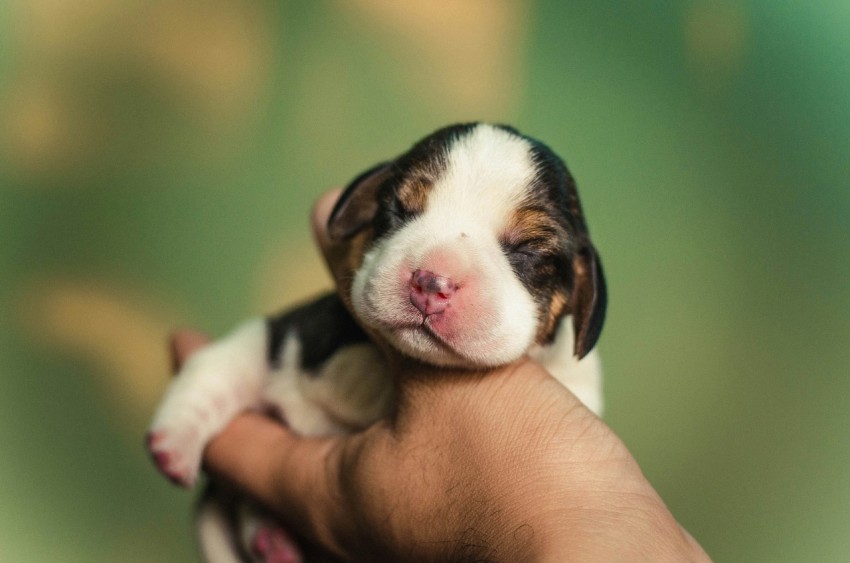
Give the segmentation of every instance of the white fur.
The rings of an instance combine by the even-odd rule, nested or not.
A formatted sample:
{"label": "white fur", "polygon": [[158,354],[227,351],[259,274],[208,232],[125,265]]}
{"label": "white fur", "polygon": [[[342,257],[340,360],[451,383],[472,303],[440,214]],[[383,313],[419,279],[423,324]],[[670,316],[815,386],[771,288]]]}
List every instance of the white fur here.
{"label": "white fur", "polygon": [[195,524],[197,539],[205,561],[209,563],[241,563],[241,559],[237,557],[231,530],[231,524],[222,506],[215,500],[209,500],[202,505],[196,515]]}
{"label": "white fur", "polygon": [[367,344],[352,346],[338,353],[323,366],[320,374],[307,374],[300,368],[301,354],[299,336],[293,333],[286,335],[278,369],[270,370],[266,358],[268,335],[264,319],[254,319],[242,325],[229,335],[202,349],[190,358],[168,388],[151,424],[151,436],[159,436],[151,448],[153,452],[167,455],[168,461],[164,469],[184,485],[193,486],[199,470],[204,446],[240,412],[265,406],[276,406],[293,429],[303,435],[325,435],[364,427],[386,413],[392,398],[392,386],[376,348]]}
{"label": "white fur", "polygon": [[[201,350],[191,357],[169,387],[151,425],[151,434],[160,436],[151,452],[168,455],[168,472],[187,487],[194,483],[200,466],[203,447],[231,420],[243,410],[276,405],[292,429],[303,435],[327,435],[364,427],[386,414],[392,402],[393,388],[378,350],[371,344],[353,345],[335,354],[317,374],[308,374],[301,369],[301,348],[299,336],[293,332],[285,336],[277,369],[269,369],[267,361],[268,330],[264,319],[254,319],[242,325],[229,335]],[[255,535],[261,527],[276,525],[249,505],[243,503],[235,517],[239,520],[237,537],[231,531],[231,523],[216,500],[212,499],[202,503],[196,519],[197,538],[205,559],[213,563],[227,563],[241,561],[233,544],[238,541],[248,553]]]}
{"label": "white fur", "polygon": [[367,426],[385,414],[392,399],[392,385],[379,352],[373,345],[364,343],[350,346],[333,355],[318,374],[308,375],[300,367],[300,347],[298,335],[291,333],[286,336],[281,356],[280,368],[273,371],[263,392],[263,403],[277,406],[285,417],[288,425],[302,435],[313,436],[332,434]]}
{"label": "white fur", "polygon": [[341,430],[318,405],[308,399],[304,391],[304,382],[307,378],[300,367],[301,357],[300,341],[297,335],[291,332],[285,336],[280,359],[280,367],[272,372],[263,391],[264,402],[277,406],[288,424],[294,429],[306,435],[314,435],[335,433]]}
{"label": "white fur", "polygon": [[387,414],[394,397],[394,387],[380,351],[370,343],[362,343],[349,346],[333,355],[323,367],[317,376],[304,378],[302,388],[305,395],[327,413],[328,417],[348,430],[362,428],[374,422]]}
{"label": "white fur", "polygon": [[[535,302],[515,275],[499,243],[499,239],[512,212],[525,195],[536,174],[527,140],[488,125],[480,125],[447,148],[447,166],[430,191],[425,211],[391,236],[378,242],[366,255],[352,285],[352,300],[355,311],[362,320],[377,330],[395,346],[411,356],[433,364],[455,366],[492,366],[504,364],[519,358],[532,344],[539,320]],[[466,269],[473,271],[482,304],[473,314],[483,316],[475,330],[469,330],[451,342],[439,341],[431,334],[418,328],[422,316],[409,305],[409,292],[405,279],[399,279],[399,272],[412,272],[424,265],[433,252],[449,251],[464,258]]]}
{"label": "white fur", "polygon": [[242,411],[257,406],[268,371],[266,360],[266,328],[263,319],[254,319],[243,324],[228,336],[202,349],[189,358],[178,376],[173,379],[154,417],[151,427],[151,434],[156,440],[152,447],[153,452],[166,454],[169,458],[168,469],[173,476],[186,485],[193,485],[198,472],[203,448],[210,439],[223,429],[226,424]]}

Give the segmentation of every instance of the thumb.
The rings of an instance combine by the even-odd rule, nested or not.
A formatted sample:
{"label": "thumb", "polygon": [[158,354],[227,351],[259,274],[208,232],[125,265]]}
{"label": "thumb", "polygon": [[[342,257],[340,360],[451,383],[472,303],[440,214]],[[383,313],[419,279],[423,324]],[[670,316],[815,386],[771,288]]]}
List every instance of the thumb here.
{"label": "thumb", "polygon": [[317,543],[340,555],[343,551],[340,538],[348,536],[351,531],[346,529],[345,507],[347,503],[340,482],[343,449],[349,437],[300,438],[278,423],[258,414],[246,413],[234,419],[229,426],[209,443],[204,453],[205,468],[215,479],[229,483],[275,511],[289,525]]}

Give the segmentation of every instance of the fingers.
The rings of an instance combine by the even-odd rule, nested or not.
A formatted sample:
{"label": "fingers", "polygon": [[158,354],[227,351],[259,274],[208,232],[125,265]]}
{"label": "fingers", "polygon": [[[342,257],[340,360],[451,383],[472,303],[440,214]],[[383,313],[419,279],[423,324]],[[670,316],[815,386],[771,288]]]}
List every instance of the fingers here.
{"label": "fingers", "polygon": [[185,361],[196,351],[204,346],[209,342],[209,338],[200,332],[189,329],[181,329],[174,332],[170,338],[170,351],[172,371],[175,375]]}
{"label": "fingers", "polygon": [[332,245],[327,233],[327,226],[330,215],[336,202],[341,194],[341,190],[337,188],[324,193],[317,201],[312,209],[311,218],[313,232],[317,242],[324,253]]}
{"label": "fingers", "polygon": [[334,240],[328,235],[327,226],[330,215],[341,193],[341,189],[333,189],[322,195],[317,201],[313,208],[312,215],[312,226],[314,236],[331,274],[340,291],[344,299],[346,294],[345,287],[350,282],[351,266],[348,260],[351,248],[351,240]]}
{"label": "fingers", "polygon": [[340,553],[337,540],[340,536],[339,522],[345,520],[339,516],[341,495],[339,487],[341,441],[337,438],[315,439],[298,438],[278,423],[258,414],[243,414],[231,422],[227,428],[209,443],[204,454],[206,470],[215,478],[229,483],[273,509],[296,529],[318,543]]}

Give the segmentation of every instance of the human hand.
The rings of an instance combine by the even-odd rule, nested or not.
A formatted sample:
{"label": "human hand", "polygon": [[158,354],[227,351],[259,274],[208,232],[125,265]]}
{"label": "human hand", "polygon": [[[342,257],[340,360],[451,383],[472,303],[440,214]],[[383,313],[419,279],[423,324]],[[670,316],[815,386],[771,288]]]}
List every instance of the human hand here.
{"label": "human hand", "polygon": [[[393,417],[349,436],[304,439],[260,415],[241,415],[205,449],[206,468],[216,477],[230,482],[278,512],[284,521],[334,554],[346,560],[451,560],[472,558],[494,560],[702,560],[708,557],[671,516],[620,439],[540,366],[529,359],[481,374],[411,365],[400,365],[398,408]],[[338,192],[322,197],[314,210],[314,231],[334,275],[339,279],[344,251],[327,237],[324,226]],[[173,344],[177,361],[182,363],[203,341],[196,333],[178,333]]]}

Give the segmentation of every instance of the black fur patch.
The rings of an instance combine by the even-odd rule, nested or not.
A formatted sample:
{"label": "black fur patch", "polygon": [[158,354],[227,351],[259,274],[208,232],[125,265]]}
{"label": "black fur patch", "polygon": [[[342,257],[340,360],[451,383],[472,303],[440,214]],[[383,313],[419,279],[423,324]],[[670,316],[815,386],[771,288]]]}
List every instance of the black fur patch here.
{"label": "black fur patch", "polygon": [[268,332],[268,362],[274,368],[280,367],[280,356],[285,340],[290,333],[294,332],[299,340],[301,348],[301,368],[313,372],[337,351],[345,346],[368,341],[368,336],[354,320],[336,293],[329,293],[308,304],[289,310],[278,316],[267,318]]}
{"label": "black fur patch", "polygon": [[581,340],[591,347],[598,337],[605,315],[606,295],[604,278],[601,273],[601,265],[592,245],[579,200],[575,181],[563,160],[546,145],[537,140],[521,134],[510,126],[498,126],[504,130],[521,137],[530,144],[536,175],[523,202],[515,212],[513,225],[502,241],[502,246],[515,273],[534,299],[538,307],[541,326],[537,341],[542,344],[551,343],[556,336],[561,315],[578,313],[575,297],[580,288],[576,287],[575,259],[588,255],[598,273],[595,285],[591,290],[597,299],[580,330]]}

